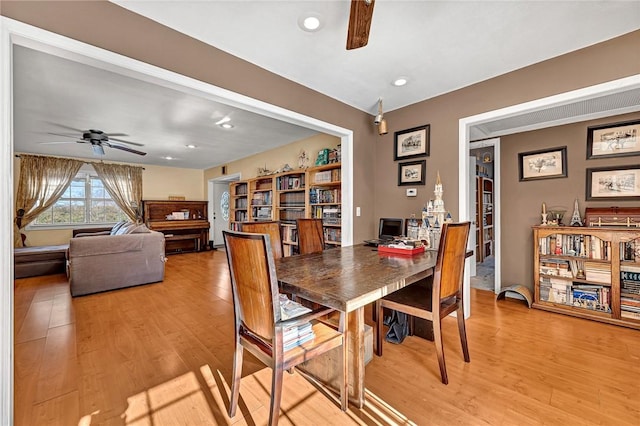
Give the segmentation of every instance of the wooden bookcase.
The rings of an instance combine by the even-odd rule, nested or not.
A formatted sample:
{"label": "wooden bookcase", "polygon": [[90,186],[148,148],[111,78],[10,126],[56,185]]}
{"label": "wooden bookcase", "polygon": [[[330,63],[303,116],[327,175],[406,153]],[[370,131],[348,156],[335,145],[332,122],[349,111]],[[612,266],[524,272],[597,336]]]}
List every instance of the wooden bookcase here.
{"label": "wooden bookcase", "polygon": [[283,245],[283,255],[289,256],[297,253],[297,232],[295,220],[299,218],[322,218],[326,246],[341,246],[341,163],[332,163],[326,165],[313,167],[303,170],[294,170],[273,175],[235,182],[230,185],[230,229],[237,230],[240,222],[263,220],[276,220],[280,222]]}
{"label": "wooden bookcase", "polygon": [[493,184],[493,180],[485,177],[477,177],[476,206],[476,221],[477,225],[476,232],[476,262],[483,262],[485,258],[493,254],[494,227],[493,212],[493,201],[494,197]]}
{"label": "wooden bookcase", "polygon": [[238,222],[240,223],[248,220],[249,216],[248,211],[248,181],[238,181],[230,184],[230,198],[229,207],[230,205],[229,219],[230,229],[235,230],[239,230]]}
{"label": "wooden bookcase", "polygon": [[281,223],[281,230],[284,256],[289,256],[297,253],[297,240],[296,219],[301,218],[306,218],[309,207],[308,201],[307,180],[307,174],[305,170],[294,170],[275,175],[276,207],[276,219]]}
{"label": "wooden bookcase", "polygon": [[309,200],[309,217],[314,218],[323,218],[323,223],[325,245],[341,246],[341,163],[334,163],[325,165],[313,167],[308,169]]}
{"label": "wooden bookcase", "polygon": [[248,199],[250,206],[248,217],[248,221],[270,221],[275,220],[274,211],[274,184],[275,180],[273,176],[256,177],[248,181],[248,188],[249,192]]}
{"label": "wooden bookcase", "polygon": [[534,238],[534,300],[533,307],[545,310],[632,328],[640,329],[640,228],[611,228],[536,226],[533,228]]}

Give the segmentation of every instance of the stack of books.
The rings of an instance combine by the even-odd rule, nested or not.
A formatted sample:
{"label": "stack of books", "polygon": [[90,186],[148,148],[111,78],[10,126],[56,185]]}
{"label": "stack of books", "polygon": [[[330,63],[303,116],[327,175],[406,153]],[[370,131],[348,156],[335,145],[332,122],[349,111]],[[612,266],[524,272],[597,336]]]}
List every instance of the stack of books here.
{"label": "stack of books", "polygon": [[[285,328],[283,334],[283,346],[285,352],[315,338],[311,322],[307,322],[300,325]],[[311,309],[291,300],[284,294],[280,294],[279,297],[282,321],[302,315],[311,311]]]}
{"label": "stack of books", "polygon": [[629,318],[637,320],[640,320],[640,268],[625,265],[623,270],[620,271],[621,294],[621,318]]}

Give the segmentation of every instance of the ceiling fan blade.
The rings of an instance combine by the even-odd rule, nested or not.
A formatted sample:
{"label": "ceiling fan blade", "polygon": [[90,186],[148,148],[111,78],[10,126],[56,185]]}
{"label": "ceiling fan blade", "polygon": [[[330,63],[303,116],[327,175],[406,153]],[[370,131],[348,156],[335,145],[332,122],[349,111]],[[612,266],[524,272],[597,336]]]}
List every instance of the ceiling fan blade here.
{"label": "ceiling fan blade", "polygon": [[129,136],[128,134],[122,133],[108,133],[108,135],[109,137],[114,136]]}
{"label": "ceiling fan blade", "polygon": [[367,45],[369,36],[375,0],[352,0],[351,3],[346,49],[349,50],[360,48]]}
{"label": "ceiling fan blade", "polygon": [[109,134],[109,140],[112,140],[132,145],[139,146],[144,146],[144,144],[128,141],[112,137],[113,134]]}
{"label": "ceiling fan blade", "polygon": [[121,150],[136,154],[143,156],[147,154],[146,153],[141,151],[136,150],[128,147],[107,143],[102,143],[112,148]]}
{"label": "ceiling fan blade", "polygon": [[43,142],[39,142],[39,144],[44,144],[42,145],[51,144],[65,144],[74,143],[77,141],[73,140],[68,140],[70,141],[61,141]]}
{"label": "ceiling fan blade", "polygon": [[66,125],[53,122],[46,121],[46,123],[59,127],[74,131],[77,135],[78,132],[82,134],[83,130],[71,127]]}

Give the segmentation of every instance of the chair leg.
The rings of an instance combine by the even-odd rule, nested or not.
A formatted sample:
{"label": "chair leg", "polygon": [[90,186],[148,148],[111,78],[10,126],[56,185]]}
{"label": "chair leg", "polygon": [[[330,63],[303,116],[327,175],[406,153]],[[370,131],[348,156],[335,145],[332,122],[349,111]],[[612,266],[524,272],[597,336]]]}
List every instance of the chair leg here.
{"label": "chair leg", "polygon": [[274,426],[278,424],[282,390],[283,378],[283,370],[281,366],[277,366],[273,368],[272,377],[272,382],[271,397],[270,406],[269,425]]}
{"label": "chair leg", "polygon": [[470,362],[470,359],[467,339],[465,322],[464,315],[464,311],[462,301],[459,302],[459,307],[457,310],[457,319],[460,337],[464,358],[465,362]]}
{"label": "chair leg", "polygon": [[231,389],[230,401],[228,413],[230,417],[234,417],[238,403],[239,395],[239,391],[241,378],[243,358],[243,348],[239,341],[236,341],[234,357],[232,376]]}
{"label": "chair leg", "polygon": [[442,333],[441,324],[441,319],[436,315],[433,319],[434,342],[436,346],[436,350],[438,359],[441,376],[442,384],[448,384],[448,380],[445,361],[443,347]]}
{"label": "chair leg", "polygon": [[382,342],[383,320],[382,305],[380,301],[376,301],[374,310],[376,311],[376,322],[375,327],[376,325],[376,356],[382,356]]}
{"label": "chair leg", "polygon": [[376,305],[374,301],[371,305],[372,307],[372,320],[373,322],[377,322],[377,314]]}

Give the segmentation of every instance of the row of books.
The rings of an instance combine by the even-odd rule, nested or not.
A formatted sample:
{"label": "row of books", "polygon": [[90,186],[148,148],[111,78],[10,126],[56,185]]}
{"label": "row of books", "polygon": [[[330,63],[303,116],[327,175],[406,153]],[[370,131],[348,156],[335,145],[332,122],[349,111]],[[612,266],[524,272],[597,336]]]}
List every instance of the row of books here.
{"label": "row of books", "polygon": [[[310,322],[307,322],[300,325],[288,327],[283,330],[283,349],[286,351],[290,350],[304,343],[314,339],[315,335]],[[279,299],[281,315],[281,319],[284,320],[300,316],[311,311],[312,310],[296,302],[289,299],[286,295],[280,294]]]}
{"label": "row of books", "polygon": [[569,260],[556,259],[541,259],[539,267],[539,273],[543,275],[548,275],[565,277],[570,278],[575,278],[578,270],[578,265],[571,265]]}
{"label": "row of books", "polygon": [[253,207],[252,214],[253,218],[257,219],[258,220],[270,220],[272,216],[271,213],[271,207]]}
{"label": "row of books", "polygon": [[281,176],[276,179],[276,186],[278,190],[282,190],[303,189],[305,186],[305,175],[303,174],[293,176]]}
{"label": "row of books", "polygon": [[640,241],[636,240],[620,243],[620,254],[621,260],[625,261],[629,261],[640,262]]}
{"label": "row of books", "polygon": [[341,242],[341,229],[339,228],[330,228],[326,227],[325,229],[324,227],[324,240],[327,241],[337,242]]}
{"label": "row of books", "polygon": [[246,196],[248,193],[248,185],[245,183],[241,184],[239,184],[235,186],[235,196]]}
{"label": "row of books", "polygon": [[595,236],[589,235],[576,235],[554,234],[547,237],[540,237],[538,243],[540,255],[547,255],[551,254],[567,256],[575,256],[594,259],[606,260],[610,260],[611,246],[611,242],[603,240]]}
{"label": "row of books", "polygon": [[311,204],[322,203],[341,203],[341,189],[320,189],[312,188],[309,193],[309,200]]}
{"label": "row of books", "polygon": [[341,216],[341,212],[340,208],[337,208],[333,206],[311,206],[311,218],[322,218],[323,220],[336,219],[338,220],[336,224],[340,224],[339,220]]}
{"label": "row of books", "polygon": [[273,189],[272,188],[272,178],[266,178],[255,181],[253,181],[253,190],[262,190],[264,191]]}
{"label": "row of books", "polygon": [[288,221],[292,222],[296,220],[297,219],[305,218],[305,213],[304,209],[296,210],[289,209],[287,210],[280,210],[279,216],[281,221]]}
{"label": "row of books", "polygon": [[283,241],[288,242],[297,243],[298,239],[298,231],[296,227],[292,226],[284,226],[280,229],[282,230],[282,235]]}
{"label": "row of books", "polygon": [[233,220],[237,222],[243,222],[248,220],[248,216],[247,211],[237,211],[234,213],[234,217]]}
{"label": "row of books", "polygon": [[280,206],[298,206],[305,207],[305,196],[304,192],[289,192],[285,193],[280,193]]}
{"label": "row of books", "polygon": [[603,312],[611,312],[611,292],[609,287],[596,285],[580,284],[570,283],[550,277],[542,277],[540,283],[540,300],[549,302],[568,305],[581,308]]}
{"label": "row of books", "polygon": [[[544,258],[540,260],[539,271],[541,275],[555,276],[574,279],[582,279],[599,283],[607,284],[611,283],[611,265],[606,263],[592,262],[575,259],[566,259]],[[580,276],[580,270],[584,275]]]}
{"label": "row of books", "polygon": [[247,207],[247,199],[245,198],[238,198],[237,200],[236,198],[234,205],[236,209],[246,209]]}
{"label": "row of books", "polygon": [[267,191],[265,192],[257,192],[253,194],[251,202],[251,205],[271,205],[272,203],[272,193],[271,191]]}
{"label": "row of books", "polygon": [[621,292],[626,293],[633,295],[640,296],[640,267],[636,266],[625,265],[621,267],[620,276],[620,282]]}
{"label": "row of books", "polygon": [[341,168],[335,168],[337,169],[328,170],[315,173],[314,178],[314,183],[320,183],[339,182],[341,179]]}

